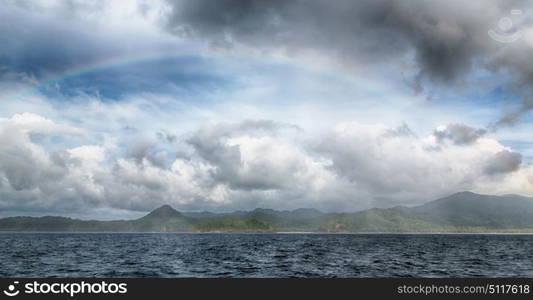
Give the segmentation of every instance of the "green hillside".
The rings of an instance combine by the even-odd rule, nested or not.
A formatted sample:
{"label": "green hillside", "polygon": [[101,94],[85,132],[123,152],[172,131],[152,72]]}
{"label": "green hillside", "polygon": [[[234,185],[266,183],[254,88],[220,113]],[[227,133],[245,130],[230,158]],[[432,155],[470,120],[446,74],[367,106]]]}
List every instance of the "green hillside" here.
{"label": "green hillside", "polygon": [[515,195],[494,196],[477,194],[469,192],[462,192],[415,207],[399,207],[384,209],[373,209],[352,213],[322,213],[313,209],[299,209],[291,211],[278,211],[270,209],[257,209],[248,212],[242,211],[220,214],[207,212],[195,213],[182,213],[167,205],[160,207],[141,218],[133,220],[106,221],[84,220],[53,216],[37,217],[13,217],[0,219],[0,231],[41,231],[90,232],[264,232],[285,231],[328,232],[350,232],[359,233],[386,232],[390,233],[413,232],[533,232],[533,199]]}

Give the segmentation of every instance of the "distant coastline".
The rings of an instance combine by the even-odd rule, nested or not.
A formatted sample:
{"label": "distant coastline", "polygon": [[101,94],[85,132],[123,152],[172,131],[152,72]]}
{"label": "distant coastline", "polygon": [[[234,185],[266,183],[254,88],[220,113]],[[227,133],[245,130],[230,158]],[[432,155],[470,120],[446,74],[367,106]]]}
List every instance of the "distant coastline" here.
{"label": "distant coastline", "polygon": [[414,207],[396,207],[384,209],[375,208],[353,213],[324,213],[315,209],[303,208],[291,211],[278,211],[270,209],[257,209],[245,212],[241,211],[230,213],[192,213],[180,212],[166,204],[138,219],[109,221],[82,220],[56,216],[34,217],[11,217],[0,219],[0,232],[68,232],[103,233],[163,233],[167,232],[178,233],[253,233],[302,234],[526,234],[533,234],[533,198],[514,195],[497,196],[476,194],[469,192],[461,192]]}

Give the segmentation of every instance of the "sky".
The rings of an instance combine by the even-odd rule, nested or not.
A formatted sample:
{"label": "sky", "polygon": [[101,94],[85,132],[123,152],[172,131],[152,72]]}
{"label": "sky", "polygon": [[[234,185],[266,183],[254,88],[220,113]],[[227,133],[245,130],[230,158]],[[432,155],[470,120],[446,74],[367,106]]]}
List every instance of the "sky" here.
{"label": "sky", "polygon": [[533,196],[533,93],[533,26],[531,1],[391,0],[338,0],[334,2],[317,0],[195,0],[45,1],[5,0],[0,7],[0,217],[18,215],[60,215],[88,219],[136,218],[165,203],[181,211],[210,211],[219,212],[265,208],[284,210],[315,208],[325,212],[352,212],[374,207],[415,206],[461,191],[500,195],[511,194]]}

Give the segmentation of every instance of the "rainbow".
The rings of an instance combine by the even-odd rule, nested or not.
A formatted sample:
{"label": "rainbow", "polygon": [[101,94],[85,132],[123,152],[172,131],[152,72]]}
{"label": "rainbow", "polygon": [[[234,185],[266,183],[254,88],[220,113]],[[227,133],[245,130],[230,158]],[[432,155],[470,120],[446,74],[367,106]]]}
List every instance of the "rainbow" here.
{"label": "rainbow", "polygon": [[32,93],[49,85],[94,72],[102,71],[111,68],[115,68],[140,63],[155,61],[163,59],[184,58],[226,59],[245,60],[262,64],[266,63],[278,65],[286,65],[317,74],[322,74],[344,80],[350,80],[354,78],[351,71],[344,70],[338,68],[326,67],[322,64],[311,61],[301,62],[303,61],[280,55],[269,56],[262,55],[253,51],[246,52],[233,50],[227,51],[206,50],[194,51],[174,51],[163,52],[161,51],[137,54],[125,56],[118,56],[83,64],[59,74],[46,78],[36,83],[30,87],[17,92],[18,96],[22,96],[28,93]]}

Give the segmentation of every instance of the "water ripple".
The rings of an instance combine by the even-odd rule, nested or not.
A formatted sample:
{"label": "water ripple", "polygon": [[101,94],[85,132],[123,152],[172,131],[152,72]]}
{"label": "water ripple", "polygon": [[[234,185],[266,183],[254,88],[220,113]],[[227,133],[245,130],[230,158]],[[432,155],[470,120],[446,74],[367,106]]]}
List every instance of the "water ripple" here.
{"label": "water ripple", "polygon": [[319,234],[108,234],[60,233],[1,233],[0,238],[0,276],[5,277],[533,277],[533,257],[529,250],[533,247],[533,236],[527,235],[393,235]]}

